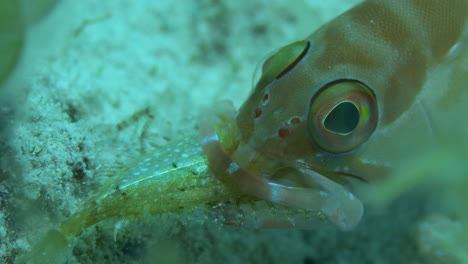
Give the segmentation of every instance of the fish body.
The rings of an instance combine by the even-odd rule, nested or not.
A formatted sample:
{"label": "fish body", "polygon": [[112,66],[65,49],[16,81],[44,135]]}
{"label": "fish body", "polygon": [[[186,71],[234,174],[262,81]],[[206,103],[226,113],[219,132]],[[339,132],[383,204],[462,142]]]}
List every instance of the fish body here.
{"label": "fish body", "polygon": [[[358,224],[363,212],[363,205],[356,196],[356,189],[387,177],[405,161],[435,145],[453,127],[447,126],[447,120],[461,111],[452,112],[446,102],[454,102],[454,94],[466,98],[464,83],[467,77],[459,74],[467,71],[459,64],[465,59],[467,0],[438,1],[416,0],[369,0],[361,3],[333,20],[305,39],[281,48],[264,63],[262,76],[235,118],[238,131],[238,143],[230,150],[223,150],[223,141],[217,139],[215,130],[206,133],[203,145],[211,166],[220,174],[228,174],[241,190],[265,200],[291,207],[320,211],[343,230],[350,230]],[[206,121],[205,127],[215,126],[216,122]]]}

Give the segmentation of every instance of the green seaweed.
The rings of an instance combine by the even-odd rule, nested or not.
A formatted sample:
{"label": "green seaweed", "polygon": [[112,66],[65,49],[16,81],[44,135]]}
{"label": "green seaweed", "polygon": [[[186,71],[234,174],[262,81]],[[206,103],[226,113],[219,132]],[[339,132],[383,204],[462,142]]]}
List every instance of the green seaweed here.
{"label": "green seaweed", "polygon": [[0,72],[0,86],[7,80],[15,68],[21,56],[25,38],[25,32],[28,25],[38,22],[41,18],[45,17],[56,4],[57,4],[58,0],[2,0],[0,3]]}
{"label": "green seaweed", "polygon": [[[456,259],[456,263],[468,263],[468,209],[466,205],[468,201],[468,165],[466,161],[468,150],[464,144],[447,144],[435,147],[407,161],[406,164],[385,180],[376,185],[370,187],[367,193],[367,200],[376,207],[382,208],[405,193],[417,188],[421,188],[443,207],[442,213],[445,217],[429,217],[429,221],[423,221],[425,231],[425,235],[430,242],[424,241],[425,246],[430,246],[446,253],[445,259]],[[447,219],[448,215],[454,217],[453,223]],[[445,224],[448,220],[452,224]],[[441,226],[446,229],[440,231]],[[441,212],[435,212],[437,216]]]}
{"label": "green seaweed", "polygon": [[20,1],[23,14],[26,20],[27,24],[32,24],[37,22],[42,18],[49,14],[56,4],[57,4],[58,0],[22,0]]}
{"label": "green seaweed", "polygon": [[15,67],[20,56],[24,38],[24,27],[23,18],[19,2],[15,0],[2,0],[0,3],[0,75],[0,86],[6,81]]}

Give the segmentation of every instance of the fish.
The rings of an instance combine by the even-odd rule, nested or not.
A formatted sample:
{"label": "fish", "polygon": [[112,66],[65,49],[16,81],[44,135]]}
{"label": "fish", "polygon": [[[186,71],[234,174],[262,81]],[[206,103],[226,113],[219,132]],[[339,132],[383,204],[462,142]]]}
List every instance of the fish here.
{"label": "fish", "polygon": [[167,145],[162,149],[158,149],[138,158],[121,169],[111,177],[69,218],[36,241],[30,249],[19,256],[14,263],[64,263],[70,260],[71,252],[79,239],[79,235],[87,228],[110,219],[119,219],[123,221],[137,221],[149,216],[162,216],[166,214],[176,214],[181,222],[188,221],[203,223],[207,221],[218,222],[223,224],[250,227],[255,228],[268,220],[265,216],[271,217],[273,211],[275,216],[300,222],[323,221],[316,214],[300,209],[275,207],[274,205],[263,203],[256,198],[242,192],[230,182],[218,177],[214,177],[208,168],[209,164],[198,141],[198,135],[189,136]]}
{"label": "fish", "polygon": [[210,219],[228,225],[256,228],[313,228],[317,223],[330,222],[345,231],[353,230],[359,223],[364,212],[361,190],[389,176],[404,162],[438,142],[456,126],[461,131],[463,125],[449,120],[447,116],[458,114],[468,96],[463,88],[466,80],[466,19],[468,7],[466,0],[366,0],[324,25],[308,37],[280,48],[263,64],[262,73],[248,98],[238,111],[227,101],[221,101],[200,114],[200,135],[196,139],[191,137],[145,155],[126,166],[109,179],[84,205],[67,220],[52,230],[27,252],[17,259],[18,263],[62,262],[70,255],[79,235],[84,229],[111,218],[140,219],[148,215],[171,213],[181,214],[203,208],[202,220]]}
{"label": "fish", "polygon": [[[466,98],[466,69],[463,65],[466,57],[466,22],[468,1],[463,0],[366,0],[339,16],[306,38],[280,48],[263,64],[262,73],[248,98],[237,112],[225,103],[219,103],[202,116],[202,147],[215,174],[230,178],[240,190],[263,200],[289,207],[318,211],[342,230],[347,231],[356,227],[362,218],[364,207],[359,195],[366,187],[389,177],[407,161],[437,145],[441,139],[451,134],[461,110],[457,108]],[[235,127],[227,138],[222,127]],[[283,222],[280,226],[309,227]],[[269,225],[278,220],[265,218]],[[462,133],[461,140],[468,138]]]}

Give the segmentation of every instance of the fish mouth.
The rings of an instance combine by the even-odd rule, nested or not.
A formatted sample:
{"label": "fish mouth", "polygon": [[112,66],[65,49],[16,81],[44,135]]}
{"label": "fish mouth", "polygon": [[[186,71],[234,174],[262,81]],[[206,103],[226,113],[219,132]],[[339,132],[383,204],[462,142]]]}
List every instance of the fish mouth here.
{"label": "fish mouth", "polygon": [[[288,185],[284,182],[278,181],[278,175],[269,174],[276,165],[272,166],[263,160],[256,163],[261,154],[245,145],[239,145],[237,126],[235,124],[236,112],[230,103],[217,108],[216,113],[202,114],[200,118],[201,145],[208,160],[209,166],[217,177],[231,180],[242,192],[273,203],[293,208],[297,208],[320,212],[341,229],[346,231],[354,228],[359,222],[363,213],[363,205],[357,198],[342,185],[315,171],[302,167],[292,168],[282,177],[283,181],[289,177],[293,179],[301,179],[305,186]],[[225,128],[232,128],[232,132]]]}

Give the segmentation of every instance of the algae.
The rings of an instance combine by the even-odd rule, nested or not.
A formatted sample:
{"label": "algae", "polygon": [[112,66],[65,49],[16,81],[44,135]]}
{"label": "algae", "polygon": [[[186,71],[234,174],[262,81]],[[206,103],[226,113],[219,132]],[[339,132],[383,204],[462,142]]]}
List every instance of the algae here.
{"label": "algae", "polygon": [[0,2],[0,53],[2,57],[0,57],[0,86],[7,80],[9,76],[15,68],[21,56],[26,36],[26,32],[29,25],[36,23],[50,12],[59,0],[5,0]]}
{"label": "algae", "polygon": [[22,13],[26,20],[26,24],[31,24],[36,23],[45,16],[48,15],[59,1],[60,0],[21,0],[19,1],[15,1],[20,3],[22,9]]}
{"label": "algae", "polygon": [[24,23],[22,13],[18,1],[14,0],[5,0],[0,2],[0,55],[1,53],[0,62],[0,87],[12,71],[17,63],[23,45],[24,31]]}
{"label": "algae", "polygon": [[417,237],[420,250],[432,259],[430,263],[468,263],[468,211],[466,205],[468,201],[468,183],[467,176],[468,168],[465,161],[468,154],[464,144],[458,145],[446,144],[442,147],[436,148],[409,160],[407,164],[388,179],[369,189],[368,196],[370,203],[379,208],[383,208],[393,200],[411,191],[418,190],[431,194],[428,198],[432,205],[431,211],[417,225]]}

